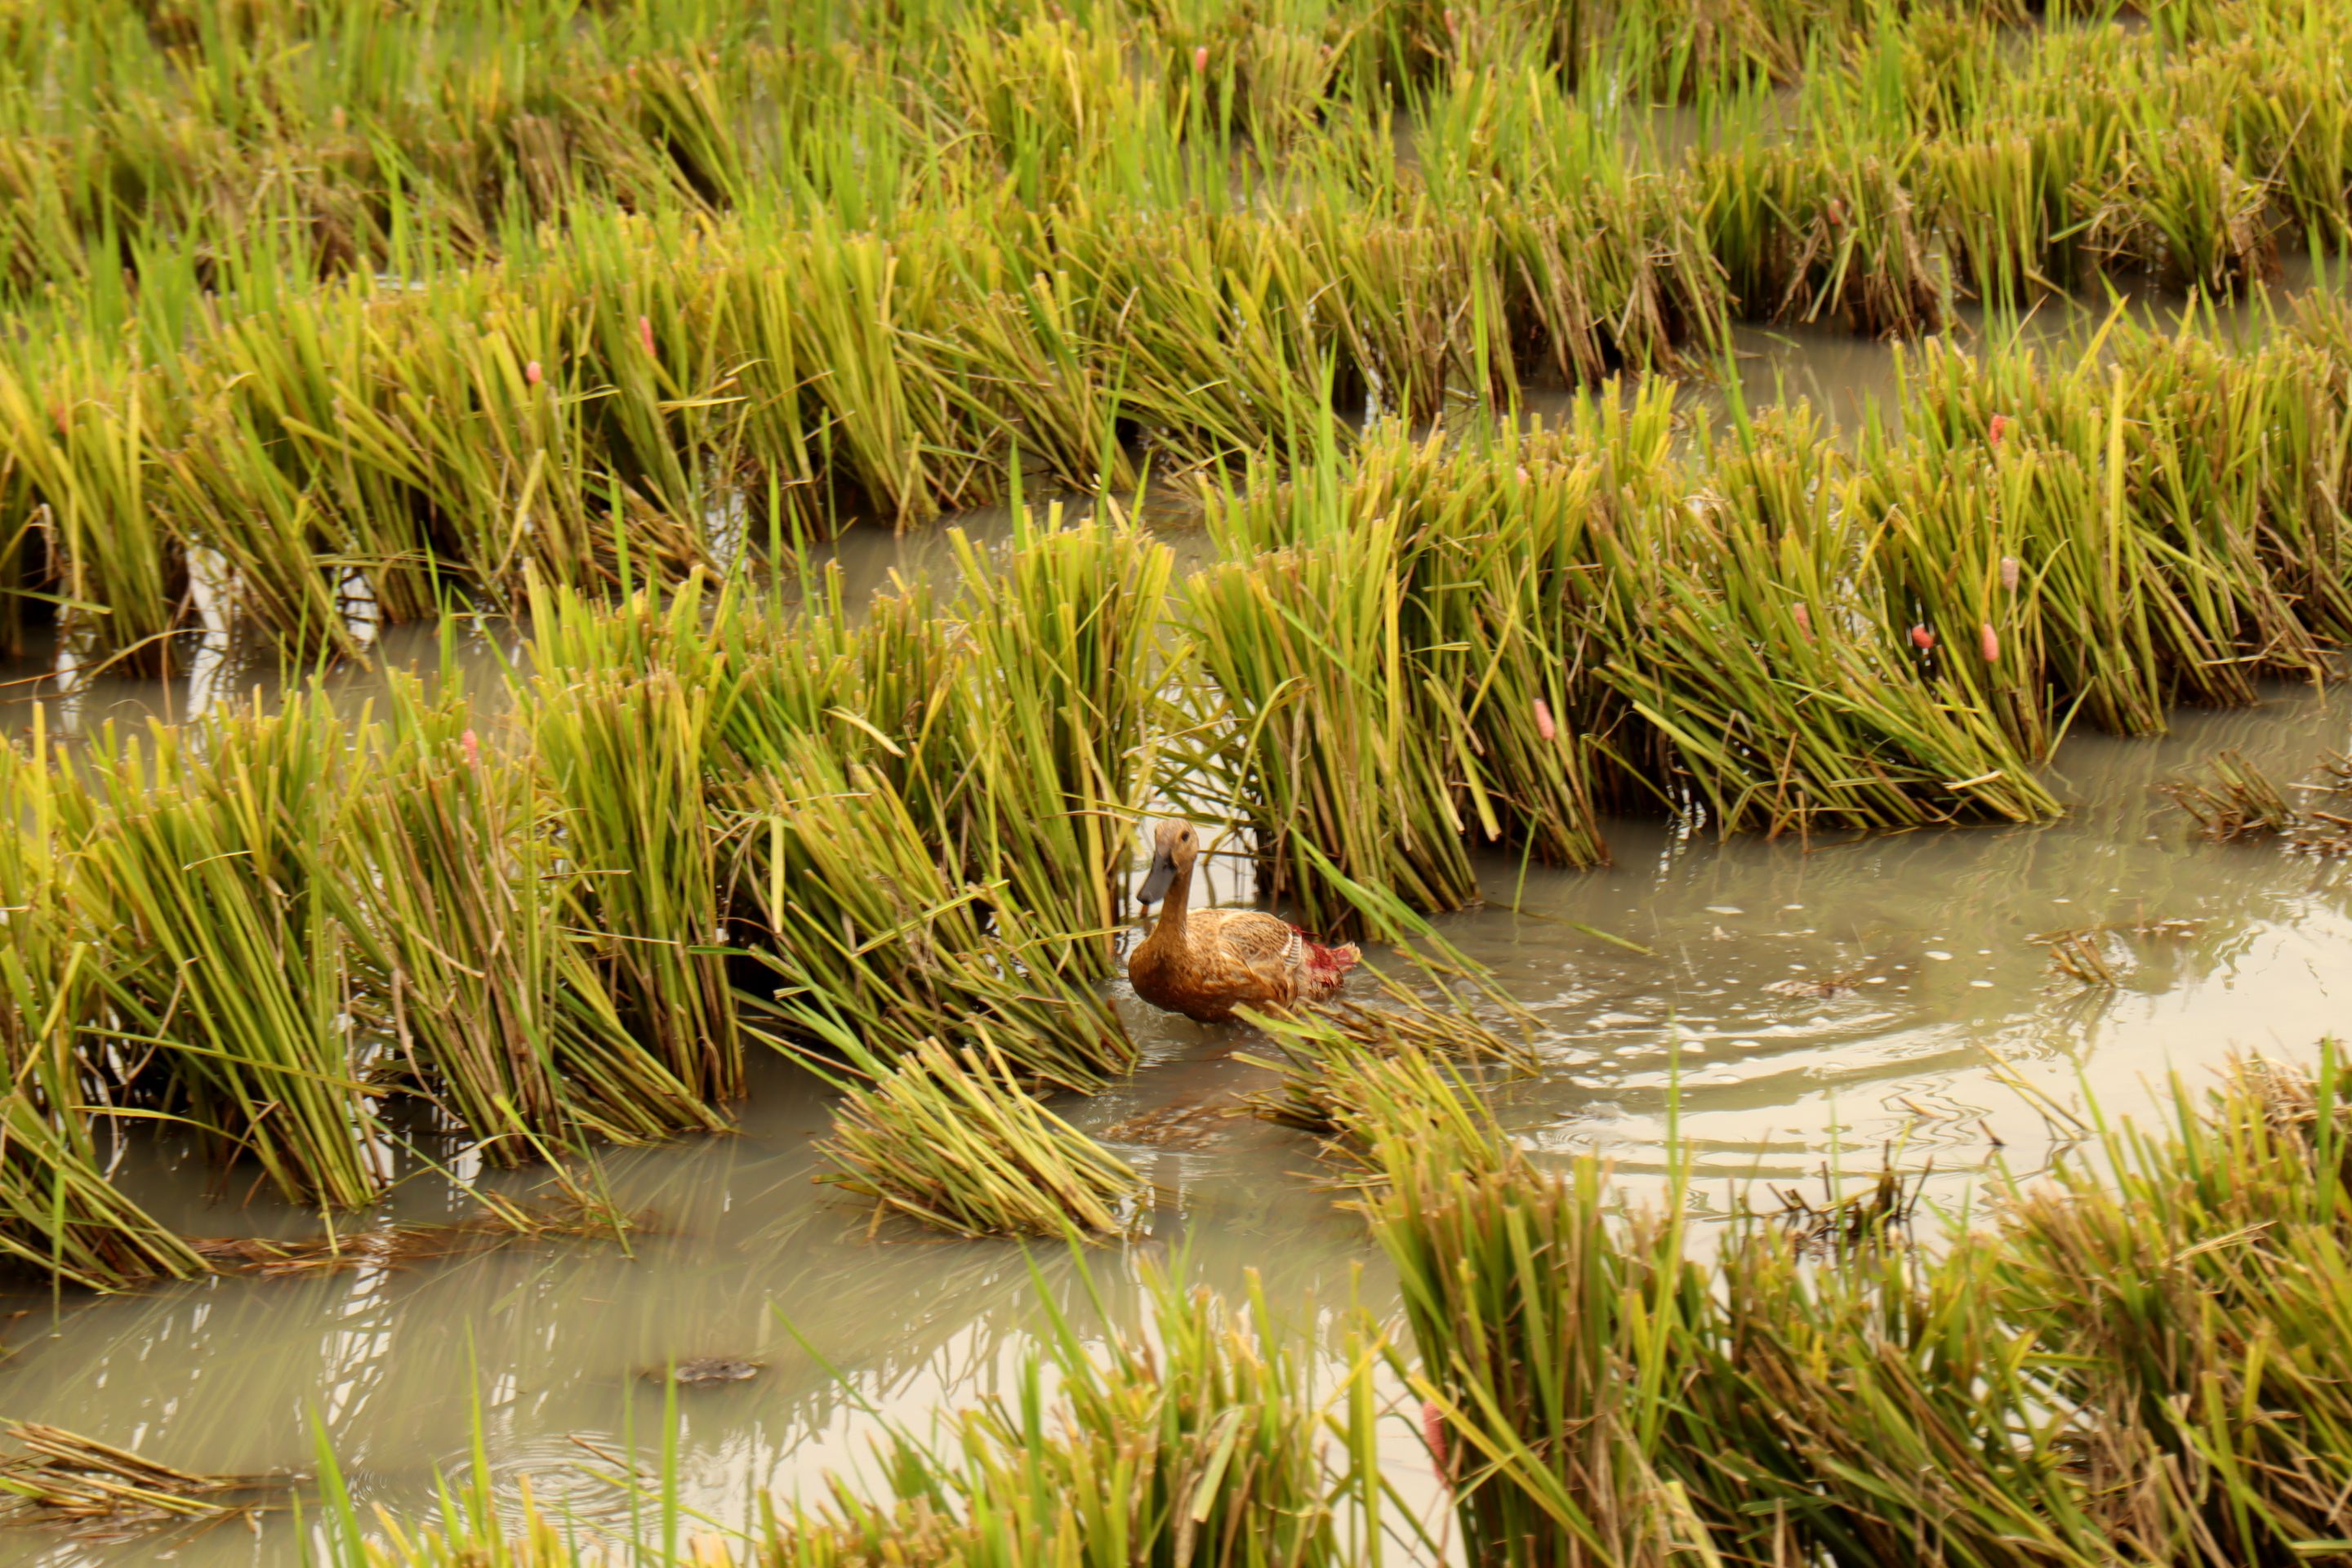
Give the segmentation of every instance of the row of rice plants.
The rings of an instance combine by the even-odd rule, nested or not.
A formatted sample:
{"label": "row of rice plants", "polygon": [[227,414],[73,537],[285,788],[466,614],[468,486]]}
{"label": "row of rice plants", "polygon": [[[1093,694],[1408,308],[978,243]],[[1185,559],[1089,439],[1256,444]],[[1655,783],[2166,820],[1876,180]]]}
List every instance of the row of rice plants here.
{"label": "row of rice plants", "polygon": [[[1182,133],[1249,144],[1261,156],[1315,132],[1319,118],[1386,105],[1453,74],[1530,63],[1598,94],[1629,84],[1647,97],[1697,97],[1727,83],[1793,78],[1813,52],[1908,24],[1901,11],[1817,0],[1709,0],[1698,5],[1537,0],[1473,9],[1403,0],[1097,4],[1076,8],[967,5],[709,7],[667,2],[577,14],[572,5],[232,5],[165,8],[101,0],[51,26],[19,26],[0,38],[0,194],[8,197],[8,272],[18,288],[110,288],[114,268],[190,266],[209,279],[233,268],[246,231],[266,222],[299,236],[301,277],[353,268],[413,274],[432,260],[492,254],[514,236],[583,205],[718,209],[790,179],[831,116],[866,98],[868,131],[902,118],[935,143],[980,129],[972,153],[1017,171],[1030,198],[1106,146],[1105,129],[1146,114]],[[2016,21],[2021,8],[1994,0],[1966,12]]]}
{"label": "row of rice plants", "polygon": [[[695,24],[692,8],[644,7],[566,31],[530,6],[509,17],[463,5],[411,15],[357,6],[332,21],[296,10],[161,59],[122,11],[23,50],[0,116],[14,120],[15,267],[28,283],[61,270],[66,291],[144,314],[154,294],[196,296],[269,264],[303,279],[352,268],[410,276],[536,244],[539,229],[612,207],[705,216],[754,205],[895,232],[899,215],[964,206],[1002,183],[1025,208],[1222,205],[1227,180],[1335,142],[1371,153],[1391,113],[1425,129],[1411,170],[1362,169],[1370,196],[1455,184],[1491,162],[1532,167],[1516,127],[1493,125],[1484,148],[1443,134],[1500,97],[1551,106],[1539,119],[1640,127],[1649,101],[1691,97],[1718,147],[1762,82],[1802,75],[1806,87],[1788,144],[1710,161],[1686,205],[1705,209],[1748,310],[1840,303],[1848,276],[1864,321],[1912,325],[1902,294],[1927,287],[1916,245],[1931,211],[1975,251],[1992,210],[1910,191],[1921,119],[1974,170],[1981,149],[2025,137],[2084,220],[2050,228],[2081,256],[2227,279],[2234,268],[2200,269],[2205,238],[2260,248],[2274,188],[2295,231],[2345,222],[2333,120],[2292,112],[2321,98],[2334,65],[2264,4],[2248,4],[2228,49],[2096,26],[2054,27],[2012,65],[1999,29],[2020,18],[2006,5],[1893,8],[1718,3],[1700,16],[1544,1],[1453,16],[1414,0],[1303,1],[1291,16],[1193,6],[1090,7],[1081,18],[971,9]],[[2092,124],[2061,132],[2048,108],[2088,68],[2103,82]],[[1648,147],[1636,164],[1651,184],[1678,172],[1682,151]],[[300,47],[314,24],[335,38],[332,51]],[[445,84],[428,98],[398,89],[415,79]],[[120,287],[124,261],[140,279],[135,300]]]}
{"label": "row of rice plants", "polygon": [[[566,29],[547,7],[283,7],[160,50],[137,7],[101,5],[78,26],[25,31],[0,62],[0,127],[13,132],[1,179],[25,300],[64,320],[136,316],[160,359],[208,294],[360,270],[410,278],[543,244],[582,216],[620,210],[702,217],[750,208],[881,231],[1009,194],[1024,210],[1229,207],[1228,182],[1265,176],[1269,159],[1331,167],[1324,144],[1356,150],[1367,198],[1454,188],[1489,166],[1540,167],[1518,121],[1532,104],[1538,133],[1582,120],[1612,140],[1643,126],[1650,101],[1688,96],[1712,132],[1687,151],[1637,134],[1639,184],[1674,184],[1686,163],[1699,177],[1678,197],[1756,314],[1835,308],[1874,326],[1913,326],[1933,301],[1920,241],[1941,229],[1968,258],[2057,243],[2072,257],[2227,283],[2266,255],[2273,217],[2336,234],[2345,226],[2341,116],[2309,113],[2342,66],[2325,30],[2250,0],[2228,45],[2118,30],[2105,9],[2049,30],[2021,52],[2000,43],[2016,8],[1709,3],[1700,15],[1542,0],[1454,16],[1417,0],[1297,1],[1277,16],[1255,7],[1092,5],[1079,18],[962,6],[709,18],[693,5],[634,7]],[[1802,74],[1794,125],[1765,126],[1758,85]],[[1408,168],[1377,155],[1394,113],[1423,130]],[[2054,209],[2019,227],[2018,177]],[[2073,123],[2063,112],[2087,73],[2098,111]],[[1510,114],[1465,142],[1445,130],[1489,118],[1499,101]],[[1732,130],[1777,132],[1725,154]],[[1550,194],[1577,207],[1574,182],[1545,181]]]}
{"label": "row of rice plants", "polygon": [[348,1207],[376,1196],[416,1103],[501,1163],[723,1126],[751,1040],[769,1039],[824,1068],[896,1082],[901,1110],[953,1087],[947,1075],[898,1070],[900,1059],[973,1047],[995,1065],[965,1099],[993,1100],[1016,1128],[1046,1086],[1089,1089],[1132,1065],[1132,1046],[1093,983],[1108,972],[1119,835],[1143,803],[1165,549],[1117,523],[1028,530],[1009,571],[942,606],[917,595],[855,624],[838,599],[797,616],[742,594],[638,595],[610,609],[557,589],[539,595],[532,673],[516,674],[512,721],[493,730],[460,689],[395,679],[384,710],[344,719],[321,692],[129,738],[101,731],[76,756],[8,754],[5,798],[20,829],[8,845],[5,1038],[14,1073],[0,1246],[88,1285],[195,1266],[100,1174],[89,1110],[182,1125],[225,1159],[251,1160],[287,1199]]}
{"label": "row of rice plants", "polygon": [[1200,714],[1178,786],[1204,816],[1228,815],[1248,828],[1268,895],[1331,929],[1360,929],[1370,887],[1424,914],[1475,901],[1471,841],[1510,845],[1555,864],[1592,865],[1605,858],[1597,810],[1699,810],[1722,831],[1814,832],[1951,821],[2039,821],[2061,808],[2035,771],[2077,718],[2121,734],[2162,733],[2171,704],[2252,705],[2263,678],[2323,679],[2346,630],[2339,490],[2347,459],[2339,305],[2319,302],[2247,350],[2116,323],[2072,363],[2007,349],[1972,359],[1934,343],[1905,368],[1899,442],[1874,424],[1851,458],[1840,454],[1802,404],[1748,417],[1677,457],[1670,384],[1581,399],[1563,426],[1417,436],[1376,427],[1343,463],[1328,440],[1315,461],[1206,494],[1223,558],[1185,583],[1178,613],[1197,650]]}
{"label": "row of rice plants", "polygon": [[[357,588],[390,620],[425,616],[459,588],[515,603],[525,574],[586,587],[675,579],[753,547],[829,531],[845,511],[908,521],[997,499],[1024,455],[1085,489],[1131,473],[1121,438],[1139,430],[1179,460],[1284,447],[1326,407],[1327,375],[1402,393],[1425,416],[1468,366],[1510,374],[1482,322],[1435,311],[1440,298],[1503,299],[1502,258],[1472,230],[1440,221],[1365,226],[1333,215],[1191,220],[1121,216],[1055,241],[1048,272],[1026,266],[1044,237],[943,225],[901,241],[805,231],[693,235],[625,222],[545,266],[462,274],[407,298],[354,283],[211,329],[170,365],[127,371],[110,386],[41,384],[0,370],[0,439],[16,457],[5,489],[11,528],[43,527],[64,613],[108,655],[162,668],[171,647],[158,634],[188,616],[191,562],[209,563],[225,608],[292,649],[350,650],[341,601]],[[1433,334],[1407,345],[1350,328],[1375,310],[1335,316],[1319,297],[1355,274],[1412,277],[1433,302]],[[1625,341],[1597,310],[1568,355],[1596,364],[1668,353],[1667,341]],[[731,507],[749,541],[719,526]]]}
{"label": "row of rice plants", "polygon": [[[875,512],[904,521],[1002,495],[1021,452],[1066,485],[1126,482],[1138,435],[1182,462],[1241,451],[1289,455],[1333,396],[1425,418],[1462,394],[1505,393],[1530,371],[1587,377],[1710,340],[1727,308],[1905,329],[1935,320],[1944,292],[1928,258],[1938,239],[1977,284],[2073,271],[2051,245],[2161,266],[2192,215],[2151,214],[2116,168],[2179,174],[2195,160],[2105,132],[2090,151],[2043,153],[2007,128],[2056,122],[2084,73],[2129,117],[2218,138],[2240,185],[2316,152],[2238,119],[2324,63],[2279,30],[2167,64],[2148,39],[2105,27],[2050,34],[2009,68],[1980,23],[1923,16],[1808,73],[1794,135],[1727,139],[1754,117],[1727,98],[1684,169],[1621,153],[1634,110],[1567,99],[1540,69],[1465,71],[1415,93],[1415,156],[1401,159],[1385,118],[1332,124],[1275,180],[1281,203],[1236,204],[1223,152],[1200,162],[1092,85],[1066,115],[1069,135],[1108,139],[1057,193],[1026,193],[1000,176],[942,175],[874,233],[849,230],[832,205],[751,210],[720,224],[672,203],[632,223],[587,195],[566,206],[566,229],[508,265],[437,274],[415,299],[380,284],[282,289],[282,257],[257,252],[251,288],[208,305],[197,282],[142,284],[149,365],[122,361],[118,334],[89,323],[54,341],[37,329],[0,372],[0,439],[10,463],[0,521],[20,588],[57,600],[105,655],[158,667],[203,584],[267,635],[302,649],[354,650],[341,611],[356,593],[394,621],[427,615],[457,587],[514,601],[526,566],[551,581],[613,584],[628,572],[669,579],[759,543]],[[2024,248],[1962,232],[2020,204],[1976,184],[1935,187],[1946,119],[1985,148],[2028,147],[2021,188],[2072,192],[2032,221]],[[1015,78],[1097,84],[1101,36],[1055,23]],[[1987,81],[1921,129],[1937,67],[1981,55]],[[1045,110],[965,59],[957,89],[1002,118]],[[2183,277],[2220,284],[2249,268],[2192,261]],[[944,123],[919,116],[899,136],[916,149]],[[2106,239],[2117,212],[2156,240]],[[860,134],[821,114],[812,136]]]}

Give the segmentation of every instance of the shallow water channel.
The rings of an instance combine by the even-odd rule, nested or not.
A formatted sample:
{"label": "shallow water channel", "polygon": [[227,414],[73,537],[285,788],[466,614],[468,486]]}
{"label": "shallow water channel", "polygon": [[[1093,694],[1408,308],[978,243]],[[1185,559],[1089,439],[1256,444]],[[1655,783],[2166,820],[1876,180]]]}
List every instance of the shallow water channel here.
{"label": "shallow water channel", "polygon": [[[2156,786],[2216,748],[2234,746],[2281,780],[2300,776],[2352,731],[2352,694],[2280,686],[2255,711],[2182,713],[2161,742],[2074,736],[2053,770],[2071,812],[2050,826],[1728,843],[1656,821],[1611,823],[1613,868],[1573,875],[1486,862],[1487,906],[1439,925],[1543,1019],[1546,1074],[1502,1094],[1507,1122],[1536,1149],[1609,1154],[1633,1202],[1664,1193],[1670,1118],[1696,1172],[1688,1202],[1720,1214],[1743,1183],[1821,1187],[1822,1168],[1927,1167],[1934,1199],[1963,1204],[2000,1164],[2029,1173],[2051,1160],[2068,1131],[2015,1086],[2020,1079],[2064,1104],[2144,1114],[2169,1072],[2199,1081],[2237,1051],[2308,1058],[2346,1016],[2334,992],[2352,944],[2352,869],[2263,847],[2204,845]],[[616,1457],[658,1465],[665,1394],[639,1374],[672,1360],[722,1355],[761,1363],[756,1377],[679,1394],[678,1476],[688,1507],[740,1525],[762,1489],[787,1493],[861,1456],[882,1415],[911,1423],[1011,1382],[1041,1317],[1037,1282],[1087,1325],[1099,1322],[1067,1257],[1003,1243],[942,1241],[887,1224],[811,1183],[826,1099],[798,1068],[763,1063],[736,1135],[604,1156],[614,1196],[648,1218],[629,1256],[611,1244],[543,1240],[448,1260],[206,1282],[122,1298],[6,1300],[0,1415],[63,1426],[192,1470],[312,1470],[316,1420],[365,1507],[427,1515],[436,1475],[464,1476],[478,1420],[491,1468],[598,1530],[630,1528]],[[1134,1316],[1147,1263],[1238,1292],[1253,1268],[1295,1329],[1328,1328],[1352,1299],[1386,1311],[1394,1292],[1360,1220],[1314,1181],[1309,1140],[1225,1111],[1271,1076],[1234,1060],[1253,1037],[1156,1014],[1120,993],[1146,1064],[1129,1083],[1061,1110],[1139,1166],[1158,1192],[1139,1240],[1088,1260],[1110,1313]],[[166,1222],[194,1235],[314,1235],[320,1220],[226,1183],[193,1153],[142,1139],[126,1153],[121,1177]],[[110,1544],[31,1532],[0,1536],[0,1562],[279,1562],[299,1525],[278,1516],[189,1538]],[[1837,410],[1887,374],[1888,350],[1838,339],[1832,357],[1786,337],[1757,345],[1813,378]],[[344,1232],[477,1213],[459,1187],[416,1160],[387,1203],[337,1222]],[[71,725],[149,710],[184,717],[199,693],[99,679],[64,696]],[[2037,933],[2101,925],[2121,985],[2090,993],[2054,974]],[[889,565],[944,564],[934,539],[870,536],[844,547],[857,584],[877,584]],[[1426,1498],[1428,1464],[1402,1420],[1386,1445],[1393,1479]],[[495,686],[494,626],[466,655]],[[433,656],[430,641],[393,641],[385,662]],[[1213,868],[1212,893],[1238,897],[1239,870]],[[1772,384],[1764,358],[1749,395]]]}

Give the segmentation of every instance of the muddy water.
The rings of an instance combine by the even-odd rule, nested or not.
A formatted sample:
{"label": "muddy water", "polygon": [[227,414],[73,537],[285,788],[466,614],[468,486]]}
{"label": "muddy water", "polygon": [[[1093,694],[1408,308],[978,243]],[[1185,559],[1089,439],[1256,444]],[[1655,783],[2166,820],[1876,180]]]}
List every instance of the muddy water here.
{"label": "muddy water", "polygon": [[[1611,824],[1612,868],[1577,875],[1488,861],[1486,908],[1441,921],[1445,938],[1486,963],[1542,1018],[1546,1075],[1502,1096],[1507,1122],[1533,1149],[1609,1154],[1633,1202],[1664,1193],[1671,1120],[1697,1173],[1689,1202],[1722,1213],[1744,1183],[1817,1184],[1822,1167],[1927,1166],[1937,1200],[1962,1203],[1998,1163],[2029,1172],[2046,1163],[2066,1133],[2013,1084],[2137,1112],[2171,1071],[2197,1079],[2241,1050],[2307,1058],[2344,1017],[2336,991],[2352,944],[2352,871],[2276,850],[2197,844],[2154,786],[2218,746],[2235,746],[2278,776],[2294,777],[2352,731],[2352,698],[2281,687],[2255,711],[2184,714],[2163,742],[2071,738],[2053,769],[2071,814],[2046,827],[1728,843],[1650,821]],[[177,1287],[124,1299],[7,1301],[0,1414],[67,1426],[189,1468],[238,1472],[312,1468],[315,1419],[366,1505],[429,1513],[436,1474],[465,1475],[477,1419],[490,1468],[600,1531],[630,1528],[616,1457],[656,1466],[664,1395],[639,1373],[671,1360],[728,1355],[761,1363],[757,1377],[679,1396],[679,1481],[689,1508],[739,1524],[762,1488],[787,1493],[861,1456],[883,1417],[922,1426],[934,1410],[1004,1390],[1042,1319],[1029,1257],[1012,1244],[943,1241],[885,1225],[811,1184],[825,1097],[793,1067],[765,1063],[734,1135],[605,1158],[614,1197],[647,1218],[631,1249],[553,1240],[452,1260]],[[1102,1311],[1133,1321],[1147,1267],[1237,1289],[1253,1268],[1294,1324],[1322,1332],[1351,1298],[1385,1311],[1394,1292],[1359,1221],[1314,1184],[1307,1140],[1226,1112],[1266,1076],[1234,1059],[1249,1037],[1155,1014],[1120,993],[1147,1063],[1129,1083],[1065,1111],[1139,1165],[1157,1188],[1145,1234],[1090,1259]],[[198,1235],[311,1235],[319,1222],[220,1180],[188,1150],[144,1140],[123,1152],[121,1178],[169,1224]],[[299,1526],[282,1518],[177,1542],[102,1545],[26,1532],[0,1537],[0,1562],[280,1562]],[[1799,333],[1752,338],[1751,401],[1801,367],[1821,393],[1887,385],[1888,351]],[[153,712],[175,719],[245,687],[235,673],[163,688],[97,679],[47,693],[75,726]],[[433,1163],[479,1178],[453,1148],[425,1143],[387,1202],[340,1227],[470,1216],[476,1206]],[[2088,994],[2052,974],[2040,933],[2103,926],[2120,988]],[[844,545],[855,587],[946,562],[935,538],[863,536]],[[519,653],[512,629],[483,622],[459,646],[478,690]],[[1045,1290],[1086,1326],[1101,1321],[1067,1258],[1037,1257]],[[1427,1464],[1401,1420],[1386,1446],[1395,1479],[1426,1500]],[[434,661],[434,643],[387,633],[384,662]],[[1211,891],[1236,898],[1238,873],[1215,868]],[[331,678],[353,702],[371,688],[358,673]],[[528,1195],[530,1174],[484,1180]]]}

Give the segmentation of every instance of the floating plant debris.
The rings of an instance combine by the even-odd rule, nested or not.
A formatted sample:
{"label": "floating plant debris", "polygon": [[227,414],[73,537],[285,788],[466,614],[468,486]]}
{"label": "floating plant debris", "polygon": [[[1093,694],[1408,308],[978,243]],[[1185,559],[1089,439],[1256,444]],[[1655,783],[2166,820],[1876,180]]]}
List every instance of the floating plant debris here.
{"label": "floating plant debris", "polygon": [[2205,778],[2182,778],[2165,786],[2167,795],[2196,820],[2205,837],[2221,843],[2282,835],[2296,826],[2297,815],[2274,783],[2236,752],[2221,751],[2208,759]]}
{"label": "floating plant debris", "polygon": [[25,1450],[0,1459],[0,1525],[46,1524],[96,1540],[126,1540],[196,1521],[215,1521],[257,1509],[289,1506],[295,1489],[309,1479],[300,1475],[219,1476],[188,1473],[87,1436],[50,1426],[11,1421],[4,1434]]}
{"label": "floating plant debris", "polygon": [[1099,1135],[1105,1141],[1135,1143],[1150,1147],[1181,1151],[1196,1151],[1209,1146],[1231,1129],[1233,1120],[1244,1107],[1228,1096],[1209,1100],[1173,1104],[1142,1111],[1122,1119],[1102,1129]]}
{"label": "floating plant debris", "polygon": [[[2219,843],[2273,837],[2295,852],[2328,858],[2352,853],[2352,816],[2290,803],[2277,784],[2236,752],[2223,750],[2207,760],[2204,777],[2182,777],[2164,785],[2166,795],[2196,820],[2204,837]],[[2342,788],[2341,754],[2324,753],[2318,768],[2326,782],[2310,788],[2334,793]]]}
{"label": "floating plant debris", "polygon": [[1914,1172],[1898,1172],[1889,1162],[1867,1185],[1844,1192],[1825,1165],[1820,1173],[1823,1196],[1817,1202],[1794,1186],[1771,1189],[1780,1205],[1765,1215],[1805,1250],[1832,1254],[1867,1246],[1908,1242],[1924,1187],[1934,1168],[1931,1160]]}
{"label": "floating plant debris", "polygon": [[1825,999],[1853,994],[1871,978],[1867,968],[1855,968],[1821,975],[1791,977],[1769,983],[1761,988],[1769,994],[1797,998]]}

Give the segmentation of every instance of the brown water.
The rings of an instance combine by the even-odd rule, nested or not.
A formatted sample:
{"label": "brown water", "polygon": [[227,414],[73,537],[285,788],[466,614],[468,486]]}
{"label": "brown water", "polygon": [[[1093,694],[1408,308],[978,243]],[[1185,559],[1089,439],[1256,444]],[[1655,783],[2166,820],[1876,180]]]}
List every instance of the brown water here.
{"label": "brown water", "polygon": [[[2352,697],[2281,687],[2255,711],[2181,714],[2167,741],[2068,740],[2053,771],[2071,813],[2047,826],[1728,843],[1653,821],[1612,823],[1612,868],[1580,875],[1486,863],[1487,907],[1439,923],[1543,1020],[1546,1073],[1501,1097],[1507,1124],[1536,1150],[1605,1152],[1633,1200],[1665,1192],[1670,1118],[1696,1172],[1688,1201],[1720,1214],[1743,1183],[1812,1184],[1825,1163],[1874,1173],[1887,1148],[1945,1204],[1966,1202],[1993,1169],[2044,1166],[2064,1133],[2004,1077],[2011,1072],[2063,1101],[2140,1113],[2169,1072],[2198,1079],[2242,1049],[2307,1058],[2344,1016],[2334,990],[2352,943],[2352,871],[2268,848],[2202,845],[2154,790],[2172,772],[2226,744],[2284,778],[2348,741]],[[1028,1255],[1013,1244],[943,1241],[886,1225],[812,1183],[826,1096],[793,1067],[764,1063],[735,1135],[606,1157],[614,1196],[652,1218],[629,1257],[609,1244],[537,1242],[457,1260],[271,1279],[226,1279],[121,1299],[10,1301],[0,1414],[66,1426],[182,1467],[221,1472],[312,1468],[315,1417],[366,1505],[427,1513],[435,1474],[464,1475],[477,1418],[492,1469],[602,1530],[627,1531],[628,1505],[602,1454],[657,1464],[664,1395],[637,1374],[671,1358],[736,1355],[765,1363],[754,1380],[680,1395],[680,1479],[688,1507],[739,1525],[762,1488],[786,1493],[861,1457],[881,1415],[910,1423],[1010,1382],[1041,1316]],[[1233,1059],[1250,1036],[1155,1014],[1119,988],[1146,1064],[1129,1083],[1063,1110],[1139,1165],[1157,1189],[1142,1237],[1089,1259],[1109,1313],[1131,1321],[1147,1262],[1234,1289],[1253,1268],[1297,1325],[1323,1332],[1351,1297],[1387,1310],[1394,1293],[1360,1221],[1313,1182],[1307,1139],[1223,1112],[1267,1076]],[[121,1178],[168,1223],[196,1235],[311,1235],[320,1222],[221,1181],[190,1152],[142,1140],[123,1154]],[[0,1537],[0,1562],[279,1562],[292,1550],[291,1520],[175,1542],[100,1546],[26,1531]],[[1888,380],[1887,349],[1801,333],[1751,338],[1750,397],[1769,393],[1775,363],[1843,399]],[[180,719],[245,687],[201,670],[169,688],[104,679],[43,686],[70,726],[152,713]],[[2123,985],[2096,994],[2054,978],[2036,932],[2107,924]],[[474,1201],[418,1158],[388,1201],[339,1227],[471,1215]],[[845,541],[855,591],[946,560],[936,537]],[[482,621],[459,644],[479,690],[520,651],[513,628]],[[1067,1257],[1037,1254],[1044,1288],[1083,1323],[1098,1322]],[[1406,1422],[1394,1422],[1386,1449],[1394,1478],[1427,1503],[1427,1464]],[[383,662],[435,661],[434,641],[391,632]],[[355,670],[329,679],[354,701],[378,679]],[[1210,890],[1232,897],[1238,875],[1214,868]],[[2125,930],[2150,921],[2185,922],[2162,936]],[[530,1173],[484,1179],[528,1193]]]}

